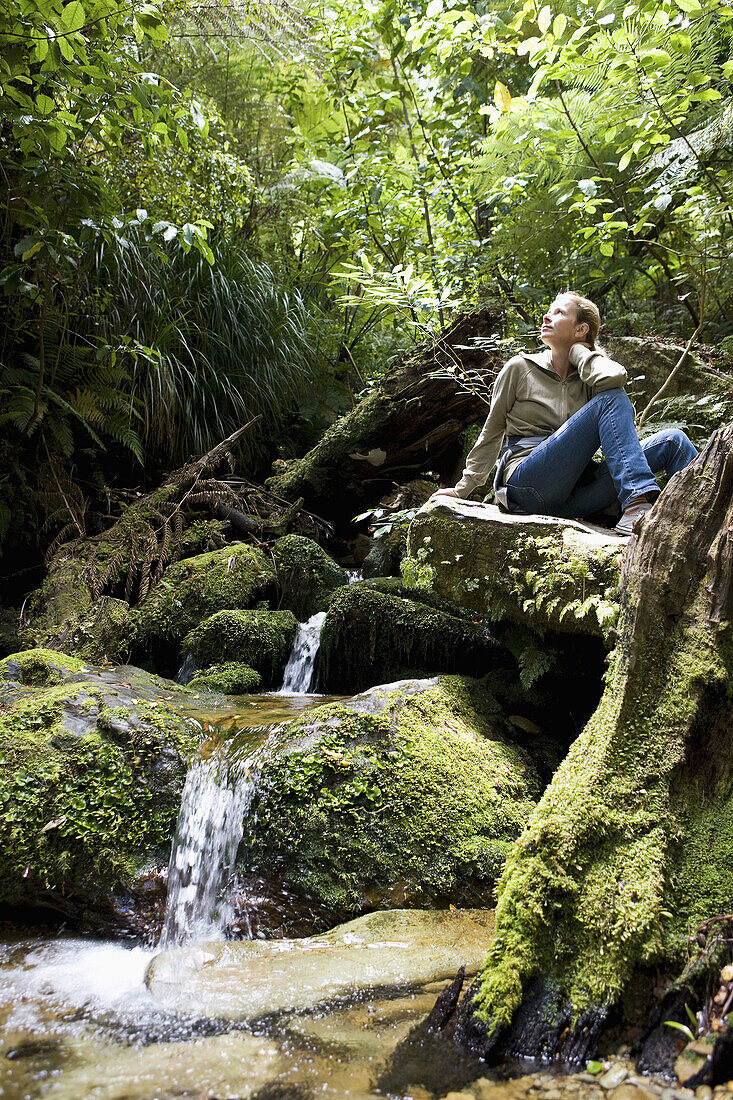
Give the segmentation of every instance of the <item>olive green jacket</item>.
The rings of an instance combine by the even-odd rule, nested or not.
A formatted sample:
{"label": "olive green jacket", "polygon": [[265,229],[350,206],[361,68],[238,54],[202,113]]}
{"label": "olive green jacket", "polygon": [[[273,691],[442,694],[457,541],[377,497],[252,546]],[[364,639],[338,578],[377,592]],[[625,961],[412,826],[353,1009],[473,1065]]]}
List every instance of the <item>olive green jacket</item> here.
{"label": "olive green jacket", "polygon": [[[549,349],[537,353],[517,355],[507,362],[497,377],[494,385],[489,413],[478,439],[468,456],[463,474],[454,490],[464,499],[476,488],[485,484],[500,454],[505,437],[514,438],[545,437],[553,433],[596,394],[605,390],[623,387],[628,379],[625,368],[598,350],[591,350],[581,344],[574,344],[570,352],[571,371],[563,381],[551,367],[551,353]],[[533,447],[529,447],[510,457],[502,471],[504,484]]]}

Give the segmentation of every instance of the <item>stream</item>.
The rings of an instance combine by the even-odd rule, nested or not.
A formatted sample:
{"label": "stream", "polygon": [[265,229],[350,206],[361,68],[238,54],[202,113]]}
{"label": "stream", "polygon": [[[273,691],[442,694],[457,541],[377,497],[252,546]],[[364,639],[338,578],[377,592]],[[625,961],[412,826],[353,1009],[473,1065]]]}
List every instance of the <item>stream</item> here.
{"label": "stream", "polygon": [[[464,949],[464,927],[477,934],[468,963],[469,972],[478,969],[494,924],[490,911],[373,914],[311,939],[264,940],[257,919],[261,902],[253,892],[244,919],[232,930],[228,897],[247,888],[235,880],[234,865],[245,816],[250,810],[259,768],[284,724],[327,698],[308,693],[321,622],[302,624],[280,693],[226,699],[193,697],[186,708],[208,737],[188,773],[169,868],[167,910],[160,944],[156,948],[68,935],[41,935],[21,929],[7,930],[0,942],[0,1095],[7,1100],[174,1100],[301,1100],[387,1097],[403,1100],[457,1099],[514,1100],[531,1097],[600,1099],[610,1091],[587,1073],[561,1077],[542,1070],[503,1081],[475,1065],[459,1066],[453,1047],[437,1057],[412,1050],[393,1054],[414,1026],[422,1022],[453,975]],[[633,1081],[628,1064],[618,1063],[615,1081]],[[426,919],[428,929],[411,942],[410,927]],[[227,754],[231,734],[238,733],[236,754]],[[459,956],[450,955],[452,920]],[[202,995],[197,982],[209,973],[209,987]]]}

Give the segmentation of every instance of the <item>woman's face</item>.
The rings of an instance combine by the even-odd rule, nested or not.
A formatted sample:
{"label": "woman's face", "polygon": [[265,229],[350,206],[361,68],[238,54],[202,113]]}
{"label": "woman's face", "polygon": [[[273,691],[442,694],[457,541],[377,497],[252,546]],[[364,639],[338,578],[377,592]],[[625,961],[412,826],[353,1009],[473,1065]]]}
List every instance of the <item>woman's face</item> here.
{"label": "woman's face", "polygon": [[543,318],[540,335],[542,342],[550,346],[570,346],[574,343],[581,342],[586,338],[588,331],[588,323],[578,324],[576,306],[570,297],[560,294],[549,307]]}

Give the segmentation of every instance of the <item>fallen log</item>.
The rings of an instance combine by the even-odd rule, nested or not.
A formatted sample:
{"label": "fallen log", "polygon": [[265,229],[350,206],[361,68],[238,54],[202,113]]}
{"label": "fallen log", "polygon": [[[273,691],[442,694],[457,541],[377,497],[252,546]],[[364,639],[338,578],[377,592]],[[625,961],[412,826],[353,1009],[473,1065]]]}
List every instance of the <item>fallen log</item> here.
{"label": "fallen log", "polygon": [[479,373],[490,379],[502,366],[502,355],[498,344],[490,339],[499,327],[501,318],[485,309],[459,317],[446,334],[402,358],[369,395],[330,428],[320,442],[303,458],[266,482],[266,489],[290,500],[303,496],[306,506],[337,521],[349,520],[359,511],[376,503],[391,488],[431,470],[450,477],[461,453],[456,441],[466,426],[485,417],[488,408],[485,394],[457,382],[450,372],[452,368]]}

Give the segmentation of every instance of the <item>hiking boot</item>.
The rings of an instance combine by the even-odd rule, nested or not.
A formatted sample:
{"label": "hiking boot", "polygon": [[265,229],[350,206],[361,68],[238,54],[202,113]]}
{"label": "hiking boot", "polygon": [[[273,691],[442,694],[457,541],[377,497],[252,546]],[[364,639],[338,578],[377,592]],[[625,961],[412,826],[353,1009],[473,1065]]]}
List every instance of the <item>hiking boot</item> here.
{"label": "hiking boot", "polygon": [[630,536],[635,522],[640,515],[648,513],[653,508],[653,504],[645,500],[632,502],[628,505],[614,529],[617,534],[624,537]]}

